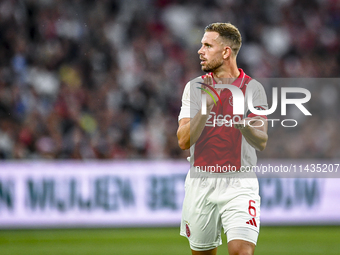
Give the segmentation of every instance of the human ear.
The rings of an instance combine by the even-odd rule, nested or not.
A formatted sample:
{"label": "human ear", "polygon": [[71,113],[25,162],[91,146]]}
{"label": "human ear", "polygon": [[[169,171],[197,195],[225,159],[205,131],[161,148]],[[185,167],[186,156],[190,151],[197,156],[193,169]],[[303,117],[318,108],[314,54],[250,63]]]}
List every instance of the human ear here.
{"label": "human ear", "polygon": [[226,59],[231,55],[232,51],[231,53],[231,48],[228,46],[226,46],[223,51],[223,59]]}

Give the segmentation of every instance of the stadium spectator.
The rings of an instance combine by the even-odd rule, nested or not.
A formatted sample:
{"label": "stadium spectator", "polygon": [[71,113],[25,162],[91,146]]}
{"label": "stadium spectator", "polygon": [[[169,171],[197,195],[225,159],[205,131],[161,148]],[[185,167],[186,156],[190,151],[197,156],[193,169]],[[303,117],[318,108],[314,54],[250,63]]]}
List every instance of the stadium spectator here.
{"label": "stadium spectator", "polygon": [[[0,159],[34,159],[45,158],[68,159],[112,158],[116,159],[137,158],[183,158],[184,154],[177,146],[175,122],[179,112],[181,93],[186,81],[201,74],[200,67],[193,59],[197,56],[190,56],[199,48],[203,25],[218,21],[235,23],[245,37],[238,63],[254,78],[279,78],[302,77],[327,78],[339,76],[340,72],[340,4],[335,0],[318,1],[314,0],[304,1],[291,0],[281,1],[236,1],[146,0],[142,1],[46,0],[1,0],[0,5]],[[339,85],[333,84],[328,86],[309,86],[313,98],[307,105],[314,116],[300,120],[298,127],[291,130],[280,128],[269,128],[269,136],[274,137],[260,157],[281,158],[340,158],[340,138],[335,130],[339,123]],[[268,85],[267,94],[272,95]]]}

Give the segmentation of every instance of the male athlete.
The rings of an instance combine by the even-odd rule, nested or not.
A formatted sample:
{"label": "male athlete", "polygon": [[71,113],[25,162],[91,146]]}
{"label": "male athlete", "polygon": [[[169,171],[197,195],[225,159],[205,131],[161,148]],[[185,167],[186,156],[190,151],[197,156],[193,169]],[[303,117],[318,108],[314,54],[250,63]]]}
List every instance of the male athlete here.
{"label": "male athlete", "polygon": [[[202,41],[202,45],[198,52],[201,62],[202,69],[206,74],[187,83],[183,93],[181,110],[179,116],[179,127],[177,131],[178,142],[181,149],[185,150],[190,148],[190,161],[191,167],[185,182],[185,196],[183,206],[181,229],[181,235],[187,236],[193,255],[213,255],[217,253],[217,247],[222,244],[221,239],[221,227],[227,236],[229,254],[253,254],[259,233],[260,219],[260,200],[258,188],[258,182],[256,178],[245,178],[241,170],[256,165],[257,160],[255,150],[261,151],[265,149],[268,138],[266,116],[258,116],[250,112],[248,108],[248,94],[251,93],[253,106],[258,110],[267,110],[268,106],[265,92],[261,84],[247,75],[237,67],[236,58],[241,45],[241,36],[237,28],[229,23],[214,23],[207,26]],[[216,88],[216,84],[231,84],[239,89],[243,93],[245,100],[244,113],[240,115],[233,115],[233,95],[230,89]],[[194,178],[189,173],[202,169],[208,171],[211,177],[218,176],[218,178],[208,178],[204,177]],[[206,98],[206,106],[201,103],[203,94]]]}

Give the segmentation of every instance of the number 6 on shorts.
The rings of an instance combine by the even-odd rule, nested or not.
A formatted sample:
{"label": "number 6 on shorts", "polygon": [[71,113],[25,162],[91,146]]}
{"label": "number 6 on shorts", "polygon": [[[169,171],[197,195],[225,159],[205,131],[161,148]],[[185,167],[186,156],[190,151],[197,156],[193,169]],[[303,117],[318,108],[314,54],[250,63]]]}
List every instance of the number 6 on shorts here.
{"label": "number 6 on shorts", "polygon": [[256,217],[256,208],[253,206],[252,205],[253,202],[255,205],[255,201],[253,200],[249,200],[249,204],[248,211],[251,216]]}

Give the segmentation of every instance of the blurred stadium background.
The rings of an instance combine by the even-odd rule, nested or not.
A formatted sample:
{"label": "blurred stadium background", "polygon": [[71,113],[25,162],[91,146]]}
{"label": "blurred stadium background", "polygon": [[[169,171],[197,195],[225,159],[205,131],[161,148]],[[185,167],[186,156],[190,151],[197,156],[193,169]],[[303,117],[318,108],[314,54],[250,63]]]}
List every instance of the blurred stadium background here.
{"label": "blurred stadium background", "polygon": [[[266,150],[258,155],[261,162],[304,162],[339,163],[340,151],[340,138],[337,127],[340,123],[340,87],[337,79],[340,73],[340,2],[336,0],[176,0],[0,0],[0,159],[0,254],[175,254],[189,254],[187,241],[178,232],[183,177],[188,167],[184,161],[189,152],[179,150],[175,136],[182,92],[187,81],[201,74],[197,53],[204,28],[207,24],[218,21],[233,23],[239,28],[243,37],[243,44],[238,59],[239,66],[254,78],[318,78],[321,82],[308,87],[313,97],[306,105],[313,115],[305,118],[292,109],[289,115],[299,120],[297,128],[287,129],[280,126],[269,129],[270,139]],[[263,202],[263,226],[256,254],[340,254],[340,215],[338,179],[260,179]],[[129,201],[143,212],[135,211],[126,205]],[[271,95],[271,86],[264,84],[267,94]],[[225,246],[220,249],[219,254],[228,254]],[[117,196],[116,205],[109,197]],[[137,205],[142,201],[147,205]]]}

